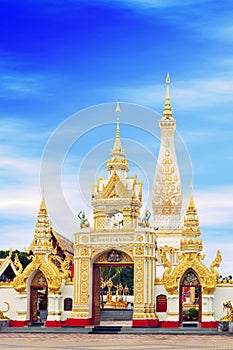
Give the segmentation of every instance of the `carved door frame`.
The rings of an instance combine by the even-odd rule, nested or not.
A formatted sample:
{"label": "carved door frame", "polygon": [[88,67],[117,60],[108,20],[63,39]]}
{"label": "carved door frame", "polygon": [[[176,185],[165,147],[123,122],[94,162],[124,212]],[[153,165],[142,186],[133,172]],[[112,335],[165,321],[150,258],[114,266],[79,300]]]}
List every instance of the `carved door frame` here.
{"label": "carved door frame", "polygon": [[[103,251],[99,256],[94,262],[93,264],[93,268],[92,291],[92,324],[97,325],[101,324],[100,323],[100,293],[101,273],[101,267],[104,266],[112,267],[121,266],[134,266],[134,262],[132,258],[127,254],[120,250],[113,249],[115,250]],[[112,258],[111,253],[113,252],[120,253],[121,255],[122,260],[116,255],[114,253],[114,258]],[[115,257],[116,261],[113,261]]]}
{"label": "carved door frame", "polygon": [[[30,322],[38,322],[39,318],[38,311],[39,311],[38,306],[38,291],[44,289],[46,294],[47,302],[47,310],[48,308],[48,285],[45,277],[43,273],[39,270],[38,270],[35,275],[31,283],[30,288]],[[40,275],[43,276],[44,280],[38,281],[37,282],[37,278],[38,274],[40,278]]]}
{"label": "carved door frame", "polygon": [[[189,287],[193,287],[198,288],[198,293],[199,291],[198,298],[198,322],[201,323],[202,319],[202,287],[200,283],[200,281],[196,272],[192,269],[188,269],[183,275],[180,281],[179,294],[179,324],[181,324],[184,322],[183,317],[183,297],[182,292],[183,294],[183,289],[182,289],[184,286]],[[185,277],[191,272],[197,277],[198,283],[194,285],[195,284],[185,284],[183,283],[185,279]]]}

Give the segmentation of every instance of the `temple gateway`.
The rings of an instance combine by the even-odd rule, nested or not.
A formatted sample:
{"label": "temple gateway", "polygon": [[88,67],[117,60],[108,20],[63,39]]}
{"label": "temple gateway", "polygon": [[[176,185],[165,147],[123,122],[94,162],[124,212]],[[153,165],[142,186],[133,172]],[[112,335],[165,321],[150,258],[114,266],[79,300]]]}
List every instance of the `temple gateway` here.
{"label": "temple gateway", "polygon": [[[218,268],[222,259],[220,251],[216,251],[216,257],[209,267],[205,265],[198,215],[192,192],[191,193],[185,216],[181,218],[182,200],[182,186],[174,140],[176,121],[173,116],[170,101],[170,79],[167,75],[166,86],[166,100],[162,118],[158,121],[161,131],[161,143],[154,178],[153,188],[151,188],[153,214],[147,210],[143,218],[140,212],[142,206],[143,186],[136,175],[129,175],[128,159],[122,145],[120,135],[120,104],[116,108],[117,116],[115,141],[106,166],[106,177],[99,177],[92,189],[93,228],[83,212],[79,212],[80,230],[74,233],[73,242],[56,232],[51,224],[44,197],[40,205],[35,227],[35,232],[28,250],[30,262],[24,269],[18,256],[13,259],[11,250],[8,258],[0,260],[0,319],[8,321],[9,326],[20,327],[35,325],[44,325],[48,327],[87,326],[100,324],[105,316],[109,320],[129,320],[133,327],[180,327],[187,325],[209,328],[218,327],[218,321],[224,316],[223,302],[232,299],[233,287],[231,279],[219,279]],[[123,272],[131,276],[125,283]],[[152,217],[157,227],[151,227]]]}

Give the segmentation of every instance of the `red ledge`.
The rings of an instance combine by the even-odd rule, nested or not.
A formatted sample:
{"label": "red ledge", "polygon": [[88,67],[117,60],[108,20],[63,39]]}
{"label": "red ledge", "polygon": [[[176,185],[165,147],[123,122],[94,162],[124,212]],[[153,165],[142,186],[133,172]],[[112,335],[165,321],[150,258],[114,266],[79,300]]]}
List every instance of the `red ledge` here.
{"label": "red ledge", "polygon": [[89,319],[85,319],[71,318],[67,318],[65,322],[65,326],[73,326],[82,327],[92,325],[93,323],[91,318]]}
{"label": "red ledge", "polygon": [[132,327],[158,327],[159,322],[158,319],[133,319],[132,323]]}
{"label": "red ledge", "polygon": [[178,328],[179,326],[179,322],[177,321],[162,321],[161,323],[161,327],[164,328]]}
{"label": "red ledge", "polygon": [[62,326],[62,322],[60,320],[58,321],[46,321],[45,326],[46,327],[57,328]]}
{"label": "red ledge", "polygon": [[202,328],[218,328],[218,321],[211,321],[207,322],[202,322],[201,325]]}
{"label": "red ledge", "polygon": [[24,320],[26,321],[11,320],[10,319],[9,326],[10,327],[25,327],[28,323],[28,321]]}

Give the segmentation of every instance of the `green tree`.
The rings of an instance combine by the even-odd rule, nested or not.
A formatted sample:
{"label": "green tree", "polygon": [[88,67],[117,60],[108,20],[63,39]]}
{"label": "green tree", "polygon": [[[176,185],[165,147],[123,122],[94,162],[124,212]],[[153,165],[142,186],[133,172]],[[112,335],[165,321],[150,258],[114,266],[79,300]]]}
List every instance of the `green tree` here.
{"label": "green tree", "polygon": [[[19,259],[23,267],[23,270],[30,262],[30,260],[28,258],[28,254],[26,252],[22,252],[18,250],[14,250],[13,252],[12,250],[12,256],[11,258],[14,263],[15,255],[18,254]],[[10,250],[5,250],[7,251],[1,250],[0,251],[0,258],[3,259],[9,256]]]}

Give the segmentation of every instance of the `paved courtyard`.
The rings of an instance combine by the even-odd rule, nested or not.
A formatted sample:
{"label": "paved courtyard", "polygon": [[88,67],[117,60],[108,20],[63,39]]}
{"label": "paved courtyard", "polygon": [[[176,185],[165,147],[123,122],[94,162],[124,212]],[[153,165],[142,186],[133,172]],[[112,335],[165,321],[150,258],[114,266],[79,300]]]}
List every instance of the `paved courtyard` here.
{"label": "paved courtyard", "polygon": [[136,349],[147,350],[169,350],[192,349],[190,350],[205,349],[212,350],[229,349],[233,350],[233,336],[225,335],[152,335],[141,335],[128,335],[109,335],[75,334],[22,334],[24,333],[13,334],[1,333],[0,340],[0,349],[34,350],[41,349],[45,350],[49,349],[60,350],[100,350],[104,349],[109,350],[124,350],[128,349],[132,350]]}

